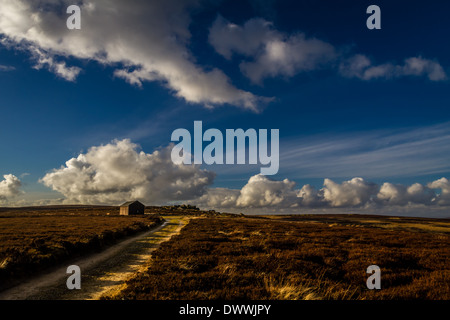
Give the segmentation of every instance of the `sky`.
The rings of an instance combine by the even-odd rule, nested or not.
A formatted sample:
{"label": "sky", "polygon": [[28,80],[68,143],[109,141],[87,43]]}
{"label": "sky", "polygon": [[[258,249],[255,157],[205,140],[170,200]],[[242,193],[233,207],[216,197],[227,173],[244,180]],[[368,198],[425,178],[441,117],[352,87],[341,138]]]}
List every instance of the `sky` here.
{"label": "sky", "polygon": [[[298,1],[253,0],[239,1],[199,0],[169,1],[69,0],[0,0],[0,206],[19,206],[53,204],[118,204],[135,198],[148,205],[190,203],[205,208],[244,213],[347,212],[450,217],[450,46],[446,13],[450,10],[448,1]],[[202,121],[203,130],[254,129],[279,130],[279,171],[274,175],[260,175],[261,164],[240,164],[186,165],[173,163],[171,156],[173,130],[184,128],[193,133],[195,121]],[[68,7],[75,3],[81,8],[81,29],[67,29]],[[369,29],[366,23],[371,14],[365,11],[375,3],[380,9],[380,29]]]}

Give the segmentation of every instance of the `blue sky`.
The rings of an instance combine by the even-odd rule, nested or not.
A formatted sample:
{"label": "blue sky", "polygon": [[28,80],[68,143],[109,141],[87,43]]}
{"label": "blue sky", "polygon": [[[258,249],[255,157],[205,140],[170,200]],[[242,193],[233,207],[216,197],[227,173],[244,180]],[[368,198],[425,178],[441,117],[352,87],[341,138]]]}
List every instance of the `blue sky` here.
{"label": "blue sky", "polygon": [[[193,122],[201,119],[205,128],[230,129],[280,129],[280,171],[269,179],[278,182],[288,179],[296,182],[295,192],[308,183],[319,191],[324,185],[324,179],[331,179],[339,184],[358,176],[379,186],[386,182],[408,186],[418,183],[424,186],[450,174],[450,108],[450,47],[446,14],[450,8],[450,4],[442,1],[272,1],[162,1],[149,4],[136,0],[124,5],[117,1],[81,1],[82,30],[68,30],[65,26],[67,15],[64,11],[71,1],[57,1],[59,7],[48,1],[30,2],[2,0],[0,19],[0,105],[2,124],[0,128],[0,175],[12,174],[20,180],[20,191],[3,197],[6,205],[30,204],[34,201],[59,198],[69,202],[83,201],[85,194],[98,193],[100,203],[117,196],[116,191],[104,199],[104,190],[74,190],[61,185],[67,170],[56,179],[47,175],[66,166],[66,161],[89,153],[91,147],[106,145],[125,139],[147,154],[168,146],[172,131],[178,128],[193,130]],[[215,173],[200,190],[186,192],[194,197],[206,197],[209,189],[218,188],[242,191],[259,171],[259,166],[204,166],[200,168]],[[368,30],[366,7],[376,3],[381,9],[381,30]],[[165,201],[181,200],[167,195],[175,191],[171,189],[160,198]],[[136,191],[147,202],[161,202]],[[281,56],[271,56],[268,48],[282,51]],[[446,193],[446,187],[435,189],[437,195]],[[29,18],[32,12],[41,19]]]}

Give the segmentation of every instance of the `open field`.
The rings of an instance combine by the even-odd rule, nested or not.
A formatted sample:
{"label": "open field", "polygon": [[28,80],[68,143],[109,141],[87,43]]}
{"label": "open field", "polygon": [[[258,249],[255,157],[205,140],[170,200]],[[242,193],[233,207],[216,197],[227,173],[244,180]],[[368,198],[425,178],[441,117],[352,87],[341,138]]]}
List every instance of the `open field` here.
{"label": "open field", "polygon": [[[351,299],[450,300],[450,221],[446,220],[350,215],[311,215],[307,216],[282,216],[234,218],[209,218],[193,219],[179,234],[163,244],[153,253],[153,262],[147,269],[128,282],[124,290],[108,299],[250,299],[254,300],[275,299],[283,300],[312,299]],[[374,264],[381,268],[381,290],[370,290],[366,288],[367,267]]]}
{"label": "open field", "polygon": [[[242,299],[263,300],[267,299],[286,300],[309,299],[396,299],[409,300],[450,299],[450,221],[446,219],[433,219],[354,215],[291,215],[245,216],[202,211],[190,206],[162,207],[146,207],[146,216],[118,216],[118,207],[74,206],[54,206],[0,209],[0,290],[12,285],[27,276],[34,275],[47,268],[90,253],[99,252],[127,236],[149,229],[161,222],[161,214],[175,220],[187,215],[191,220],[180,232],[153,252],[151,261],[146,262],[135,277],[131,277],[127,284],[104,299]],[[366,267],[374,264],[381,268],[381,290],[368,290],[366,286]]]}
{"label": "open field", "polygon": [[148,215],[142,216],[120,216],[116,214],[110,214],[112,208],[104,207],[43,207],[39,208],[29,208],[21,210],[3,210],[0,214],[0,289],[3,289],[17,282],[24,277],[33,276],[46,268],[54,266],[64,261],[93,252],[97,252],[125,237],[154,227],[163,221],[160,217]]}

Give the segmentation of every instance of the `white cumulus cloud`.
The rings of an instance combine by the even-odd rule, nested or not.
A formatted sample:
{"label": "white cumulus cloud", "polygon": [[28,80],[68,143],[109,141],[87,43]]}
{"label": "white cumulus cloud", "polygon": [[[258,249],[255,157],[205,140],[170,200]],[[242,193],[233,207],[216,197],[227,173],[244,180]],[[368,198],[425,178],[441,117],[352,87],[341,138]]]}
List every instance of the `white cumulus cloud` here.
{"label": "white cumulus cloud", "polygon": [[235,204],[240,207],[263,207],[280,206],[289,207],[297,203],[297,197],[294,190],[295,182],[285,179],[282,181],[278,181],[272,180],[265,176],[260,174],[258,174],[250,178],[245,186],[240,190],[240,194]]}
{"label": "white cumulus cloud", "polygon": [[274,24],[261,18],[250,19],[241,26],[233,23],[219,16],[210,28],[209,41],[216,51],[227,59],[231,59],[234,54],[243,56],[247,60],[243,60],[240,65],[242,73],[255,83],[260,83],[265,79],[279,76],[288,78],[300,73],[325,68],[333,69],[337,64],[339,72],[342,76],[364,80],[397,78],[406,76],[425,77],[432,81],[442,81],[447,80],[447,76],[442,66],[436,61],[418,57],[412,57],[405,59],[403,64],[384,63],[376,65],[366,56],[362,54],[343,54],[340,49],[326,41],[313,37],[308,37],[302,32],[286,34],[275,29]]}
{"label": "white cumulus cloud", "polygon": [[311,71],[316,69],[336,58],[335,48],[330,44],[316,38],[307,38],[305,34],[301,33],[286,35],[274,29],[272,23],[260,18],[249,19],[242,27],[232,23],[219,16],[210,29],[209,40],[211,44],[219,54],[223,55],[225,58],[230,59],[233,53],[239,54],[253,58],[253,61],[243,61],[240,66],[242,72],[254,83],[259,83],[264,79],[270,77],[282,76],[291,77],[300,72]]}
{"label": "white cumulus cloud", "polygon": [[29,51],[36,63],[35,68],[45,67],[63,79],[74,81],[82,70],[78,67],[67,65],[65,58],[75,58],[87,61],[92,60],[115,68],[115,76],[122,78],[132,84],[139,86],[146,81],[158,81],[167,87],[178,97],[192,103],[197,103],[212,107],[218,105],[229,104],[259,112],[262,105],[270,100],[236,88],[222,71],[216,68],[205,70],[198,65],[188,48],[191,35],[189,28],[191,20],[190,10],[200,4],[198,0],[179,1],[175,0],[158,1],[136,0],[125,1],[119,0],[82,0],[75,2],[81,7],[82,25],[81,30],[69,30],[66,26],[66,20],[69,16],[65,11],[68,6],[75,3],[70,0],[39,0],[35,1],[15,0],[0,0],[0,35],[3,35],[2,44],[11,47]]}
{"label": "white cumulus cloud", "polygon": [[410,186],[407,186],[398,184],[394,184],[386,182],[381,186],[379,191],[377,195],[377,199],[383,202],[383,204],[394,205],[404,205],[416,203],[417,204],[421,204],[430,205],[436,197],[435,193],[430,189],[418,183],[415,183]]}
{"label": "white cumulus cloud", "polygon": [[138,150],[138,146],[126,139],[114,141],[108,144],[90,148],[87,152],[67,161],[65,165],[46,174],[41,180],[43,184],[64,195],[67,202],[85,203],[116,204],[124,201],[138,199],[147,204],[161,204],[169,201],[184,200],[200,197],[214,180],[215,174],[209,171],[199,169],[196,165],[174,165],[171,160],[171,146],[155,151],[151,155]]}
{"label": "white cumulus cloud", "polygon": [[306,207],[318,207],[326,205],[323,201],[323,190],[318,191],[315,187],[308,184],[305,184],[301,189],[297,191],[297,195],[300,199],[301,203],[301,206]]}
{"label": "white cumulus cloud", "polygon": [[200,206],[211,208],[258,208],[271,207],[275,208],[282,207],[296,207],[299,200],[294,189],[296,183],[287,179],[280,181],[275,181],[263,175],[259,174],[250,178],[245,186],[241,190],[224,188],[211,188],[201,197],[192,201],[194,203]]}
{"label": "white cumulus cloud", "polygon": [[345,181],[339,184],[329,179],[324,179],[323,196],[323,200],[328,203],[332,207],[350,207],[363,205],[369,201],[372,194],[374,194],[377,187],[376,184],[367,182],[362,178],[357,177],[347,181]]}
{"label": "white cumulus cloud", "polygon": [[450,205],[450,182],[447,178],[443,177],[428,184],[428,187],[434,189],[440,189],[440,193],[437,199],[437,202],[442,205]]}
{"label": "white cumulus cloud", "polygon": [[9,200],[19,195],[21,192],[20,187],[21,189],[21,182],[15,175],[11,174],[7,174],[3,176],[4,180],[0,181],[0,203],[5,203]]}

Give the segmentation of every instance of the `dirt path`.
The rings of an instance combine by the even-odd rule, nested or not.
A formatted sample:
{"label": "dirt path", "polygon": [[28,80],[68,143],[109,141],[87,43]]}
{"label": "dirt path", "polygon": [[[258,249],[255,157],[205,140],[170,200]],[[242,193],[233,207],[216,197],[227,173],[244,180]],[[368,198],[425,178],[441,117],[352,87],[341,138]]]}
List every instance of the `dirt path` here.
{"label": "dirt path", "polygon": [[[136,273],[145,269],[149,262],[152,253],[160,244],[179,232],[189,219],[185,217],[168,217],[166,222],[157,228],[127,239],[99,253],[74,261],[68,262],[67,265],[0,293],[0,300],[85,300],[98,299],[103,295],[109,295],[120,290],[125,285],[125,281]],[[71,275],[66,272],[68,265],[78,265],[81,270],[81,289],[68,290],[66,286],[66,280]]]}

